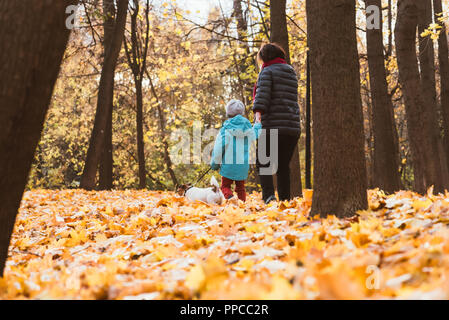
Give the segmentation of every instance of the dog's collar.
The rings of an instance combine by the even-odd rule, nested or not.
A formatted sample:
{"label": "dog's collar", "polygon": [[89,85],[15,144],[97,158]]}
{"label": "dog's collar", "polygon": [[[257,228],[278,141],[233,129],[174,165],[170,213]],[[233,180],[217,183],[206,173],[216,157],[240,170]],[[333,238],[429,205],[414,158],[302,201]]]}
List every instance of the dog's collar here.
{"label": "dog's collar", "polygon": [[194,187],[195,186],[191,186],[187,188],[184,192],[184,197],[186,195],[187,191]]}

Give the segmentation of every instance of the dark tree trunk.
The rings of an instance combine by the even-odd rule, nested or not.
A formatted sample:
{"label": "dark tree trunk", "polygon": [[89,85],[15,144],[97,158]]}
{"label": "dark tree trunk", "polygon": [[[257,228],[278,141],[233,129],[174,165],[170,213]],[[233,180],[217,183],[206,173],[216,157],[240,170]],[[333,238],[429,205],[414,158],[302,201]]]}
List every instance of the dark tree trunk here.
{"label": "dark tree trunk", "polygon": [[[372,124],[374,139],[373,174],[373,187],[377,187],[387,192],[392,193],[401,189],[401,183],[399,171],[399,152],[398,147],[395,143],[395,124],[393,116],[393,105],[390,97],[388,93],[388,86],[386,78],[386,74],[383,45],[382,21],[379,29],[367,30],[367,48],[369,68],[372,105]],[[382,8],[382,0],[366,0],[366,6],[374,5]]]}
{"label": "dark tree trunk", "polygon": [[[286,0],[279,0],[275,1],[271,1],[270,5],[271,25],[271,34],[270,41],[279,44],[285,50],[286,54],[287,62],[290,63],[289,42],[289,38],[287,26],[286,7]],[[290,163],[290,189],[291,197],[297,197],[302,196],[301,169],[300,164],[299,149],[297,145]]]}
{"label": "dark tree trunk", "polygon": [[408,134],[410,143],[410,147],[413,159],[414,177],[414,187],[417,192],[424,193],[428,187],[434,185],[436,190],[442,190],[441,175],[441,168],[438,153],[439,155],[438,145],[435,143],[433,123],[425,109],[421,83],[416,52],[416,33],[418,25],[419,7],[419,1],[413,0],[398,0],[398,14],[395,31],[396,46],[399,74],[405,101]]}
{"label": "dark tree trunk", "polygon": [[110,111],[108,115],[107,124],[105,134],[105,143],[103,151],[102,158],[100,163],[99,178],[99,190],[111,190],[113,187],[113,155],[112,132],[113,105],[110,106]]}
{"label": "dark tree trunk", "polygon": [[140,8],[139,2],[138,0],[134,0],[134,5],[131,16],[131,45],[129,49],[125,41],[125,51],[127,56],[128,62],[134,77],[134,81],[136,92],[136,127],[138,164],[139,188],[142,189],[146,188],[146,171],[144,145],[143,132],[143,93],[142,88],[143,76],[146,69],[146,59],[148,50],[149,38],[149,1],[147,0],[145,12],[146,26],[146,33],[142,36],[144,44],[140,45],[138,37],[139,33],[138,26],[138,20]]}
{"label": "dark tree trunk", "polygon": [[59,72],[62,59],[68,41],[69,31],[64,23],[67,17],[65,13],[67,7],[76,2],[68,0],[49,1],[37,0],[27,1],[0,1],[0,42],[2,46],[0,53],[0,115],[0,259],[0,277],[2,277],[8,253],[8,249],[17,213],[40,136],[56,80]]}
{"label": "dark tree trunk", "polygon": [[270,41],[278,44],[286,51],[287,61],[290,64],[289,42],[289,38],[287,26],[286,7],[286,0],[272,0],[270,3],[270,8],[271,30]]}
{"label": "dark tree trunk", "polygon": [[[113,96],[110,98],[111,104],[108,116],[105,134],[105,139],[102,157],[100,162],[99,181],[99,190],[109,190],[113,188],[113,159],[112,130]],[[114,32],[116,12],[114,2],[114,0],[103,0],[104,31],[104,40],[103,44],[104,50],[104,57],[111,48]],[[114,86],[114,78],[112,81],[112,89]],[[108,92],[113,94],[113,90],[113,89]]]}
{"label": "dark tree trunk", "polygon": [[312,210],[312,215],[319,214],[324,217],[331,214],[340,217],[351,216],[358,210],[367,208],[367,180],[364,147],[364,136],[363,121],[360,92],[360,79],[356,32],[355,13],[355,0],[307,0],[306,5],[312,79],[312,100],[314,163],[314,188]]}
{"label": "dark tree trunk", "polygon": [[449,57],[448,46],[447,31],[446,27],[444,23],[438,20],[442,16],[440,15],[443,11],[442,4],[442,0],[434,0],[435,21],[442,27],[440,35],[438,41],[438,53],[441,95],[441,106],[443,122],[444,136],[444,147],[446,154],[447,160],[447,164],[449,167]]}
{"label": "dark tree trunk", "polygon": [[105,56],[100,80],[97,105],[94,126],[91,136],[80,186],[87,190],[91,190],[95,188],[97,171],[102,157],[105,143],[105,138],[107,125],[112,106],[113,89],[115,70],[123,39],[126,21],[128,4],[128,0],[118,0],[117,5],[117,16],[114,29],[114,34],[110,49],[106,52]]}
{"label": "dark tree trunk", "polygon": [[311,125],[311,83],[310,60],[310,55],[308,50],[307,52],[306,71],[307,73],[306,78],[307,76],[306,83],[306,120],[305,129],[306,133],[305,150],[305,186],[308,190],[312,188],[311,177],[312,177],[311,173],[312,153],[311,138],[312,134]]}
{"label": "dark tree trunk", "polygon": [[[433,41],[430,37],[421,38],[420,34],[426,30],[433,21],[432,8],[432,0],[420,0],[419,4],[420,8],[418,22],[419,56],[421,81],[422,91],[425,103],[424,106],[424,112],[426,112],[431,123],[432,133],[431,131],[432,144],[436,145],[438,152],[434,157],[439,157],[440,163],[440,178],[442,188],[447,187],[447,182],[449,179],[446,154],[440,134],[440,128],[438,118],[438,114],[436,97],[435,60],[435,55]],[[444,189],[438,189],[436,186],[437,191],[444,191]]]}
{"label": "dark tree trunk", "polygon": [[136,95],[136,103],[137,107],[136,116],[137,141],[137,147],[139,174],[139,189],[146,189],[146,176],[145,155],[144,150],[143,127],[143,102],[142,83],[142,79],[135,79]]}

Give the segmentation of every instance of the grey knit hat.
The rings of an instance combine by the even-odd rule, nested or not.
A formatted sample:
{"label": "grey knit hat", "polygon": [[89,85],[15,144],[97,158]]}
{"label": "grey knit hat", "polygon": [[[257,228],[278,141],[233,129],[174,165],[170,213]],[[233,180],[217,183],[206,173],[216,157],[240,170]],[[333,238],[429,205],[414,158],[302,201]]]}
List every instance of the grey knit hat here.
{"label": "grey knit hat", "polygon": [[229,118],[235,117],[236,116],[240,114],[240,115],[244,116],[245,114],[245,107],[243,103],[239,100],[234,99],[230,101],[229,101],[225,108],[226,108],[226,116]]}

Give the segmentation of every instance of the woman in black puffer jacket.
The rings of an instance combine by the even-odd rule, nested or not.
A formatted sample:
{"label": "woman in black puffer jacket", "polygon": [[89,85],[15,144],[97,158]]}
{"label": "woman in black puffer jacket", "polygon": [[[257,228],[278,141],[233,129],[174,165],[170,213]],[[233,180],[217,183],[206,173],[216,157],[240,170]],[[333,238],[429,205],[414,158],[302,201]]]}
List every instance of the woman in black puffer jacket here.
{"label": "woman in black puffer jacket", "polygon": [[300,114],[298,100],[298,80],[293,67],[287,64],[285,52],[281,47],[272,43],[263,46],[259,52],[258,57],[259,62],[263,64],[254,92],[254,101],[253,110],[257,119],[261,119],[264,130],[258,142],[257,159],[257,166],[263,194],[263,200],[267,203],[276,199],[275,195],[272,175],[277,172],[277,188],[280,201],[291,199],[290,190],[290,171],[289,164],[300,136]]}

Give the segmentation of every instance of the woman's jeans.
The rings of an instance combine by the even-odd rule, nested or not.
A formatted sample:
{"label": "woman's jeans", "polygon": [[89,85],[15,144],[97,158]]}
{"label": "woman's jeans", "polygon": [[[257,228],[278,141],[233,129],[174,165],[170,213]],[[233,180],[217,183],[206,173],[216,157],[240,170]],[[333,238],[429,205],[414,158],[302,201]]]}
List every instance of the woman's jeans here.
{"label": "woman's jeans", "polygon": [[[265,167],[265,171],[272,171],[267,169],[274,163],[264,163],[266,160],[261,162],[261,154],[264,160],[264,150],[266,156],[273,162],[276,157],[270,153],[272,141],[271,141],[273,132],[270,136],[270,130],[266,130],[266,134],[262,133],[257,145],[257,159],[256,164],[262,190],[263,201],[266,201],[271,196],[275,195],[273,179],[273,174],[276,173],[277,177],[277,188],[279,199],[280,201],[289,200],[291,199],[290,186],[290,163],[294,150],[298,143],[299,136],[280,134],[279,133],[277,141],[278,145],[277,152],[277,165],[274,169],[275,171],[277,166],[277,172],[261,172]],[[262,145],[266,140],[266,147],[262,149]]]}

